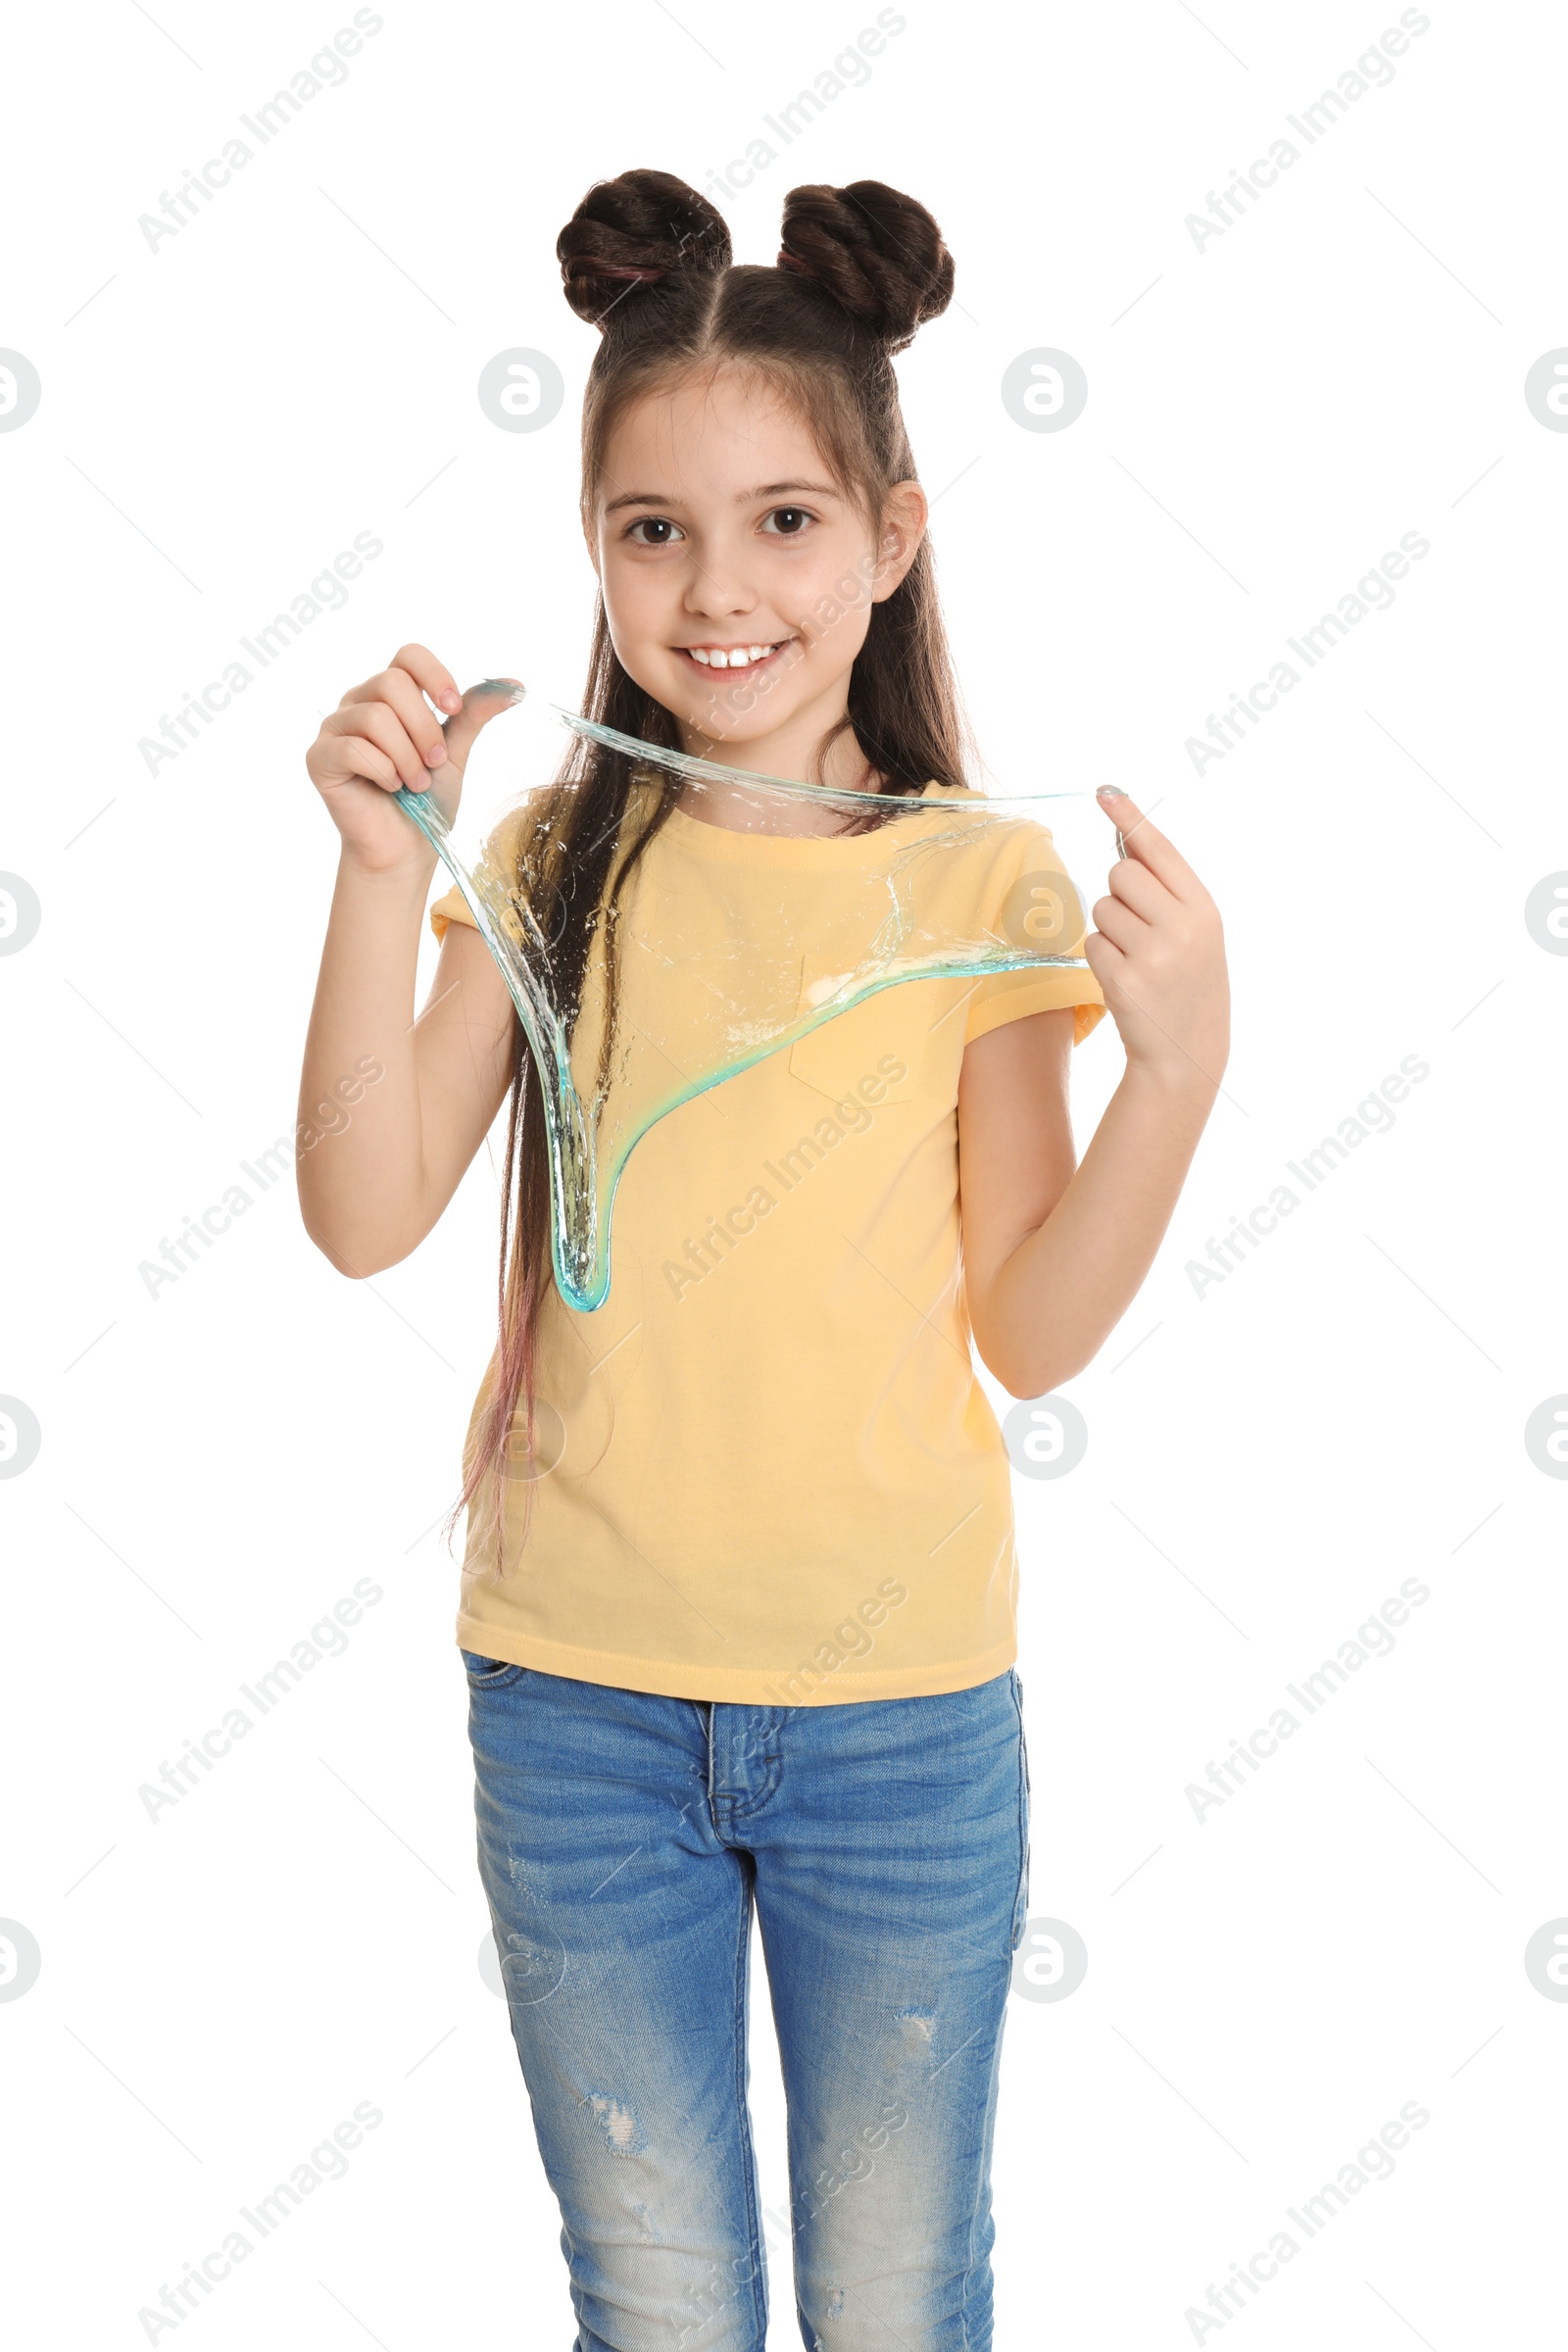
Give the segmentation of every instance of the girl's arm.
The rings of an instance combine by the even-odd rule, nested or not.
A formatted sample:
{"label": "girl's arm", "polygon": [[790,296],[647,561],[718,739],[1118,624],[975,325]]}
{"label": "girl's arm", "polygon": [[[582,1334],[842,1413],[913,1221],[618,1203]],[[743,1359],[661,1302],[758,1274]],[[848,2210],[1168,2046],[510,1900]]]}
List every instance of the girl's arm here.
{"label": "girl's arm", "polygon": [[[480,935],[466,925],[449,926],[425,1009],[415,1017],[416,961],[436,855],[390,797],[401,784],[434,791],[448,817],[455,813],[465,762],[483,724],[509,704],[507,686],[460,697],[450,673],[425,648],[410,646],[381,673],[346,694],[307,755],[307,766],[341,836],[340,862],[306,1047],[300,1098],[299,1194],[306,1230],[341,1272],[358,1277],[373,1274],[409,1254],[432,1228],[488,1131],[509,1085],[514,1009]],[[443,728],[424,696],[452,714]]]}
{"label": "girl's arm", "polygon": [[961,1208],[965,1281],[972,1328],[982,1360],[1009,1393],[1022,1398],[1046,1395],[1085,1368],[1135,1298],[1164,1234],[1219,1086],[1229,1048],[1229,997],[1221,925],[1212,902],[1186,862],[1123,794],[1105,793],[1102,802],[1127,840],[1128,855],[1110,869],[1110,895],[1097,904],[1084,952],[1127,1050],[1127,1069],[1076,1172],[1066,1099],[1073,1014],[1065,1008],[1005,1023],[967,1046],[961,1068],[958,1103]]}

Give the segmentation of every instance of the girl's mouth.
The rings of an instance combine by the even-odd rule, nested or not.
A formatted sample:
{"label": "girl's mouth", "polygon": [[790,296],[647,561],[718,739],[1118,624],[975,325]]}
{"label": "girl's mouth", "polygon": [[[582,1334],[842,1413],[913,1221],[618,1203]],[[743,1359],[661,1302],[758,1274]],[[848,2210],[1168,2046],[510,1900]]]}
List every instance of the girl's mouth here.
{"label": "girl's mouth", "polygon": [[757,642],[727,647],[716,646],[679,647],[673,649],[691,666],[716,676],[740,675],[749,678],[758,674],[783,652],[794,640],[787,638],[773,643]]}

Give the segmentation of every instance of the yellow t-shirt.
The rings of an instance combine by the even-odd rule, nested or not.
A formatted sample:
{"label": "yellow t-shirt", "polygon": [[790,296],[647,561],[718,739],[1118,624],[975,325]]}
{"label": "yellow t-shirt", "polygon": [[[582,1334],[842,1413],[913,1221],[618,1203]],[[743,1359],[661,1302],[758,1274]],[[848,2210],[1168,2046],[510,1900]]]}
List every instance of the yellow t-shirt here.
{"label": "yellow t-shirt", "polygon": [[[495,1574],[493,1513],[471,1512],[457,1635],[464,1648],[557,1675],[695,1699],[799,1706],[956,1691],[994,1678],[1016,1659],[1016,1564],[1008,1463],[997,1419],[974,1374],[961,1272],[956,1100],[964,1045],[1004,1022],[1056,1006],[1076,1005],[1075,1043],[1103,1016],[1103,996],[1087,969],[1047,968],[891,985],[659,1119],[630,1152],[614,1198],[610,1296],[592,1314],[570,1309],[551,1283],[540,1315],[537,1387],[542,1441],[555,1466],[534,1481],[526,1543],[516,1476],[510,1483],[506,1574]],[[781,880],[796,874],[819,891],[824,922],[804,947],[802,991],[858,959],[832,938],[834,910],[863,927],[864,896],[854,876],[887,858],[887,835],[799,838],[732,831],[675,810],[650,844],[622,901],[629,914],[674,883],[684,905],[777,906]],[[1046,830],[1022,818],[966,852],[940,852],[956,926],[995,925],[1020,876],[1060,865]],[[620,1019],[637,1019],[639,990],[659,985],[654,957],[624,956]],[[472,916],[454,888],[429,909],[434,933]],[[470,1443],[495,1366],[492,1358],[469,1423]]]}

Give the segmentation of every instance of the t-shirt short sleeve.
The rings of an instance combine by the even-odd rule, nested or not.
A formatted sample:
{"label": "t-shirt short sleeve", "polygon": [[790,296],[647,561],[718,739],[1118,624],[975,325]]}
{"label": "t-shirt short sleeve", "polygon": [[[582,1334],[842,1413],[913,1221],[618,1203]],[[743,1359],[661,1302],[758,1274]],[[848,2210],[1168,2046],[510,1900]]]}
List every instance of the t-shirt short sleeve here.
{"label": "t-shirt short sleeve", "polygon": [[[507,812],[491,829],[483,843],[478,863],[501,875],[514,875],[516,869],[520,831],[530,812],[525,803]],[[427,912],[431,928],[438,942],[443,941],[449,922],[456,920],[477,930],[478,925],[460,889],[454,884],[432,903]]]}
{"label": "t-shirt short sleeve", "polygon": [[[978,980],[969,998],[965,1033],[967,1043],[1009,1021],[1047,1010],[1074,1008],[1074,1045],[1082,1042],[1103,1017],[1106,1007],[1099,983],[1087,967],[1041,965],[1012,969]],[[1033,886],[1061,877],[1061,859],[1048,829],[1029,820],[1008,828],[1009,839],[988,873],[986,890],[988,928],[996,938],[1018,941],[1034,935],[1030,900],[1042,894]],[[1083,928],[1076,935],[1050,942],[1054,952],[1073,956],[1082,952]]]}
{"label": "t-shirt short sleeve", "polygon": [[1039,1012],[1070,1006],[1074,1009],[1074,1045],[1081,1043],[1098,1024],[1107,1010],[1098,983],[1089,969],[1050,967],[1039,970],[1018,969],[981,980],[970,999],[965,1033],[966,1043],[1007,1022]]}
{"label": "t-shirt short sleeve", "polygon": [[449,921],[457,920],[476,929],[475,919],[460,890],[454,885],[431,904],[428,912],[431,928],[438,942],[443,940]]}

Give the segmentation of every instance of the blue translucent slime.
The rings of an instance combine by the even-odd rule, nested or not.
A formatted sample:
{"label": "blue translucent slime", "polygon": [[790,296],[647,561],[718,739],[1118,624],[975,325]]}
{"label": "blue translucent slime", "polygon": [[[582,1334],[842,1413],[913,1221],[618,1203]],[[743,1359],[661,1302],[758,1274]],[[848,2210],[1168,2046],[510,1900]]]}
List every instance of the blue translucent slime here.
{"label": "blue translucent slime", "polygon": [[[605,1078],[603,956],[592,955],[576,1017],[557,1001],[550,945],[535,921],[517,865],[505,872],[484,854],[466,866],[431,792],[394,796],[450,872],[508,986],[541,1080],[551,1183],[553,1266],[562,1297],[578,1311],[593,1311],[609,1297],[613,1198],[630,1152],[659,1119],[888,987],[915,980],[978,979],[1036,966],[1084,969],[1085,907],[1052,842],[1044,813],[1089,793],[1030,795],[996,801],[932,784],[920,797],[850,792],[771,778],[642,742],[564,710],[565,727],[635,761],[628,816],[667,795],[657,769],[683,779],[677,804],[628,880],[616,920],[622,972],[637,956],[655,958],[633,1022],[621,1002]],[[729,833],[820,844],[821,856],[778,852],[701,854],[714,825]],[[522,841],[541,794],[528,793],[514,811]]]}

